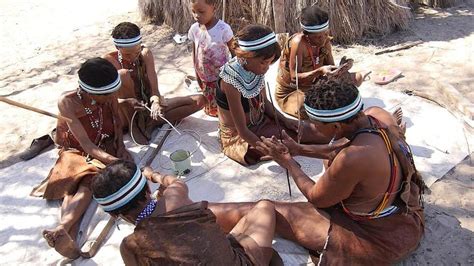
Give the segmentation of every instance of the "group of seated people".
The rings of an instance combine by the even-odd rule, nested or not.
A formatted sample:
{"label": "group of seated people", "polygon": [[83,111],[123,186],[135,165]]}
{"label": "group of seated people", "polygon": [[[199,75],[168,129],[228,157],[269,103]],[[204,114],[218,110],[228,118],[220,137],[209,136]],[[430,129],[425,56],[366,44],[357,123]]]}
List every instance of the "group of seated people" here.
{"label": "group of seated people", "polygon": [[[191,27],[189,35],[194,44],[193,57],[197,75],[203,94],[170,98],[165,98],[160,94],[152,51],[143,46],[139,27],[127,21],[116,26],[111,35],[117,50],[99,58],[92,58],[83,63],[78,73],[78,88],[63,94],[58,103],[60,114],[57,125],[56,143],[61,147],[58,160],[45,181],[34,190],[35,195],[41,195],[46,199],[63,199],[60,223],[56,228],[42,232],[49,245],[68,258],[79,258],[81,252],[75,241],[81,218],[93,198],[111,215],[119,217],[136,226],[134,233],[123,240],[120,250],[125,265],[185,264],[234,265],[267,265],[281,263],[271,245],[275,235],[291,240],[308,249],[314,260],[322,264],[387,264],[399,261],[416,249],[424,232],[424,219],[421,198],[423,182],[415,167],[399,113],[393,114],[375,106],[364,110],[361,96],[357,88],[363,81],[363,74],[342,71],[334,65],[330,44],[328,15],[316,6],[306,8],[301,15],[302,31],[291,37],[282,50],[273,31],[264,25],[248,25],[233,36],[229,26],[215,17],[216,1],[198,0],[190,2],[197,23]],[[204,108],[207,114],[219,118],[219,138],[224,154],[245,167],[269,158],[286,168],[307,202],[275,202],[263,200],[257,202],[231,203],[191,202],[186,184],[176,177],[155,172],[150,168],[139,169],[123,144],[123,133],[129,131],[142,143],[148,143],[153,130],[164,124],[163,117],[172,122],[178,121]],[[275,98],[282,111],[300,119],[291,119],[276,111],[267,98],[265,75],[270,65],[280,59]],[[325,170],[317,182],[308,177],[292,157],[305,156],[324,160]],[[153,199],[147,180],[161,185],[159,196]],[[222,51],[229,54],[216,61],[211,61]]]}

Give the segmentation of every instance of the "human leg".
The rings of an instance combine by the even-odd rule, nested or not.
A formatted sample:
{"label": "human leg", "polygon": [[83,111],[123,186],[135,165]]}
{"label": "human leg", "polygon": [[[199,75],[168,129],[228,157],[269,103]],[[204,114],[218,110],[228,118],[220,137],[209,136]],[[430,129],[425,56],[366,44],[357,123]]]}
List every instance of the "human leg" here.
{"label": "human leg", "polygon": [[[316,209],[311,203],[305,202],[292,203],[280,202],[274,202],[276,211],[276,234],[284,238],[295,242],[311,250],[322,250],[328,233],[330,222],[330,216],[324,211]],[[209,203],[209,207],[217,217],[217,222],[225,232],[228,232],[257,204],[248,202],[246,203]]]}
{"label": "human leg", "polygon": [[92,193],[88,187],[81,185],[73,196],[66,196],[61,209],[61,220],[59,225],[55,228],[51,230],[43,230],[43,236],[51,247],[54,247],[57,252],[66,257],[71,258],[78,258],[81,252],[75,242],[75,233],[77,233],[78,226],[83,215],[92,200]]}
{"label": "human leg", "polygon": [[165,118],[169,120],[170,122],[174,122],[179,121],[188,116],[198,111],[204,107],[206,101],[203,95],[193,95],[189,96],[177,97],[166,99],[167,105],[165,109]]}
{"label": "human leg", "polygon": [[271,259],[273,251],[272,248],[272,242],[275,229],[275,211],[274,204],[269,201],[258,201],[255,205],[246,215],[242,217],[232,229],[230,233],[240,244],[245,250],[247,254],[251,257],[255,264],[260,265],[268,265]]}

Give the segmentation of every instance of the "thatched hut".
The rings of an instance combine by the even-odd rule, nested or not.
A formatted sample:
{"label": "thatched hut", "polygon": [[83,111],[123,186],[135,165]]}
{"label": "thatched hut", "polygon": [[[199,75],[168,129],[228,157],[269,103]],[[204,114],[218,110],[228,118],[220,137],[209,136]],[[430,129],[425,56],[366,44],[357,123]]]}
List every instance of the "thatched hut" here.
{"label": "thatched hut", "polygon": [[[249,23],[261,23],[276,28],[277,32],[287,32],[292,33],[299,30],[299,14],[303,8],[309,5],[316,4],[329,11],[331,23],[331,31],[337,43],[350,43],[360,39],[360,37],[386,34],[397,29],[403,29],[407,27],[412,14],[409,8],[404,6],[407,1],[403,0],[277,0],[222,0],[218,8],[219,14],[223,14],[222,9],[225,5],[225,20],[233,27],[234,31]],[[190,0],[139,0],[140,13],[144,19],[158,23],[164,23],[171,26],[178,32],[185,33],[193,22],[189,4]]]}

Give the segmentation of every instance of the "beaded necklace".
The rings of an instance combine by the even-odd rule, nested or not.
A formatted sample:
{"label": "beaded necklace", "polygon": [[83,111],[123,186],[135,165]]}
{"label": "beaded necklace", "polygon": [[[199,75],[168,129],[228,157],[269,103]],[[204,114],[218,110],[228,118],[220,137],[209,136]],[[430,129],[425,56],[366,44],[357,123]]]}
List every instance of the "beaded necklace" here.
{"label": "beaded necklace", "polygon": [[118,52],[118,60],[120,64],[122,69],[127,69],[127,71],[132,72],[136,65],[138,60],[138,56],[134,61],[134,62],[129,63],[131,64],[131,68],[125,68],[123,62],[123,57],[119,49]]}
{"label": "beaded necklace", "polygon": [[[93,129],[97,129],[97,133],[96,138],[94,142],[94,144],[98,144],[100,141],[109,136],[106,134],[102,134],[103,124],[103,110],[101,106],[97,105],[98,113],[98,117],[94,117],[92,109],[88,106],[85,103],[80,89],[76,90],[76,94],[81,101],[84,107],[85,112],[88,117],[90,124]],[[91,104],[91,105],[95,105],[97,103],[93,100],[92,99]]]}
{"label": "beaded necklace", "polygon": [[135,221],[135,225],[136,225],[142,220],[148,217],[153,213],[155,209],[157,204],[157,200],[151,200],[147,205],[140,213],[137,217]]}

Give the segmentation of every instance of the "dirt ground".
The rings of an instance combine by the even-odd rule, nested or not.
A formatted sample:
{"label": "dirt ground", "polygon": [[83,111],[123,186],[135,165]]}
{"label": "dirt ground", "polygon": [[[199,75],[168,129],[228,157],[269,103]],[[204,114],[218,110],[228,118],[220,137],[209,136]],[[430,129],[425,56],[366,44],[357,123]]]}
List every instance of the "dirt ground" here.
{"label": "dirt ground", "polygon": [[[122,21],[132,21],[141,25],[145,45],[151,48],[155,56],[161,90],[167,95],[188,93],[181,86],[184,75],[193,73],[191,58],[188,47],[174,44],[172,40],[173,30],[165,26],[149,25],[139,21],[134,1],[119,0],[109,1],[79,1],[74,5],[58,0],[31,3],[27,1],[4,0],[0,3],[2,31],[0,41],[6,45],[0,51],[0,70],[0,95],[33,106],[57,113],[56,101],[62,92],[77,88],[76,73],[81,62],[88,58],[102,55],[114,48],[110,40],[111,28]],[[448,9],[421,8],[417,10],[409,29],[373,39],[367,39],[353,46],[335,46],[335,58],[339,60],[344,54],[354,59],[354,70],[371,70],[375,73],[394,67],[402,70],[404,76],[384,88],[401,91],[412,91],[445,107],[467,124],[465,129],[472,132],[474,125],[474,92],[473,88],[474,66],[472,62],[474,51],[474,1],[466,1],[463,5]],[[430,187],[425,199],[427,223],[425,239],[417,252],[403,263],[408,265],[427,264],[455,264],[472,265],[474,261],[474,168],[473,153],[440,180]],[[33,138],[46,134],[54,127],[55,120],[0,103],[0,110],[3,114],[0,129],[0,168],[7,167],[19,161],[17,154],[29,146]],[[374,56],[376,51],[422,39],[422,44],[406,50]],[[87,6],[95,5],[96,10],[92,12]],[[102,16],[106,9],[108,16]]]}

